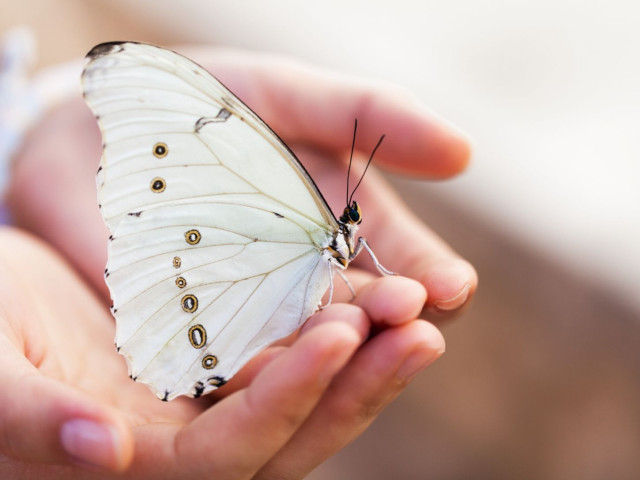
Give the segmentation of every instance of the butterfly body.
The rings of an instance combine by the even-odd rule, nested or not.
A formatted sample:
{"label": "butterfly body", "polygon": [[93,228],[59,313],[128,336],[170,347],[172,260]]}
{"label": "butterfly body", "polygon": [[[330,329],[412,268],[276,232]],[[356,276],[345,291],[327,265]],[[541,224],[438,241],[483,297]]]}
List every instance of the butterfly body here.
{"label": "butterfly body", "polygon": [[201,396],[225,383],[254,355],[277,339],[290,335],[316,310],[324,293],[330,288],[335,271],[346,268],[367,242],[355,240],[361,215],[354,201],[338,221],[303,166],[286,146],[259,117],[202,68],[174,52],[149,45],[130,43],[99,44],[88,55],[83,77],[84,97],[98,118],[103,137],[103,153],[97,180],[100,209],[111,234],[105,278],[111,292],[116,323],[116,346],[127,361],[131,377],[148,385],[160,399],[169,400],[179,395]]}

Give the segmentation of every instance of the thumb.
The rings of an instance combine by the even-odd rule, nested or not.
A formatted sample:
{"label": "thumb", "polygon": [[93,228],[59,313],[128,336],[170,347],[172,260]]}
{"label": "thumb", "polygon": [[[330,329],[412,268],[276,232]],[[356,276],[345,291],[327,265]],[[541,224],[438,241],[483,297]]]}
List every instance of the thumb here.
{"label": "thumb", "polygon": [[13,374],[8,378],[1,379],[3,387],[0,391],[0,409],[3,413],[0,419],[0,452],[17,460],[32,463],[83,464],[118,472],[125,470],[131,462],[133,455],[133,438],[130,430],[122,418],[109,408],[100,404],[83,393],[30,369],[27,374],[17,375]]}

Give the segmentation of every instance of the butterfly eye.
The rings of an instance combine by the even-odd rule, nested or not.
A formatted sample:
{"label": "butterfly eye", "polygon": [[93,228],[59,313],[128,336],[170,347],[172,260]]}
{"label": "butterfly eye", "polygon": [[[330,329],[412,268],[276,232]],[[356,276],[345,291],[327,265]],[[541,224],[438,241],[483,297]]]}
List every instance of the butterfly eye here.
{"label": "butterfly eye", "polygon": [[349,209],[349,211],[348,215],[351,222],[356,224],[360,224],[362,221],[362,217],[360,208],[357,203],[357,202],[354,201]]}

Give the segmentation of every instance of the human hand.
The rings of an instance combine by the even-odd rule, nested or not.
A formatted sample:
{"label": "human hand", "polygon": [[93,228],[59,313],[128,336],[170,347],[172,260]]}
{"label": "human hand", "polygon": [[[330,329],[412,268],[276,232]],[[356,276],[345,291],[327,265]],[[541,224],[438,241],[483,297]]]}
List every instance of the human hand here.
{"label": "human hand", "polygon": [[[145,388],[129,396],[125,392],[138,387],[119,373],[120,382],[109,381],[89,403],[92,408],[109,408],[103,419],[121,435],[120,450],[104,456],[98,464],[118,470],[133,462],[128,474],[144,476],[156,472],[164,476],[224,472],[223,478],[247,478],[259,470],[265,478],[298,478],[353,439],[406,384],[407,376],[436,358],[445,347],[441,335],[431,325],[415,320],[424,305],[456,309],[476,289],[475,271],[410,214],[377,174],[369,172],[356,197],[364,212],[363,232],[385,266],[403,275],[413,276],[423,285],[401,278],[379,278],[367,271],[349,268],[349,276],[359,291],[353,306],[335,305],[315,316],[304,329],[310,329],[290,349],[272,348],[249,365],[234,380],[205,401],[176,400],[165,410]],[[466,143],[404,97],[330,77],[274,61],[219,53],[214,63],[211,54],[205,65],[216,64],[215,74],[249,104],[287,140],[309,170],[336,212],[344,206],[345,169],[335,168],[348,146],[354,116],[362,123],[358,143],[367,154],[384,128],[389,136],[375,162],[382,166],[426,176],[445,177],[463,168],[469,155]],[[102,274],[106,252],[106,231],[95,205],[94,175],[100,153],[98,132],[87,108],[79,102],[58,110],[36,130],[18,162],[10,200],[18,223],[36,232],[60,250],[107,300]],[[228,445],[234,445],[223,463],[204,454],[198,458],[199,445],[210,445],[221,426],[229,429]],[[237,400],[260,388],[279,399],[265,404],[268,408],[246,414],[233,408]],[[43,454],[46,461],[63,462],[68,458],[55,441],[65,418],[48,413],[40,415],[51,420],[49,445],[56,445],[58,455]],[[335,370],[328,372],[330,388],[309,389],[310,374],[323,363]],[[251,435],[255,423],[258,433],[261,415],[275,421],[269,445],[261,444]],[[165,451],[185,437],[189,449],[169,452],[162,462],[150,460],[152,450]],[[379,333],[361,346],[351,358],[336,355],[334,348],[350,353],[364,340],[371,325]],[[256,445],[258,456],[242,465],[233,464],[246,456],[247,445]],[[76,395],[87,387],[53,377]],[[38,407],[45,409],[69,402],[44,397]],[[101,403],[104,396],[129,399],[115,406]],[[109,340],[111,362],[123,364],[111,345],[112,335],[102,332]],[[286,371],[288,384],[280,387],[273,379]],[[30,462],[42,459],[29,454],[12,456]],[[36,442],[28,451],[46,450],[47,444]],[[288,399],[304,407],[302,413],[284,400]],[[315,323],[325,323],[326,332],[311,328]],[[90,331],[84,337],[87,343],[100,333]],[[198,416],[213,401],[220,400],[213,408]],[[10,428],[3,436],[10,439],[17,432]],[[171,422],[175,428],[163,429],[162,422]],[[415,362],[412,368],[400,368],[404,362]],[[131,438],[135,439],[135,455],[132,459]],[[349,298],[343,290],[335,298]],[[64,314],[51,322],[63,322]],[[297,423],[290,418],[300,412]],[[336,365],[326,359],[336,357]],[[304,372],[294,366],[305,365]],[[27,412],[25,418],[38,417]]]}
{"label": "human hand", "polygon": [[[415,318],[424,300],[424,290],[416,281],[400,278],[381,278],[361,290],[354,305],[335,304],[313,316],[290,347],[270,347],[222,389],[199,400],[182,398],[162,403],[143,386],[127,379],[125,361],[113,349],[114,324],[108,311],[86,283],[47,244],[17,230],[0,229],[0,279],[3,309],[0,318],[0,343],[3,353],[0,364],[0,471],[9,478],[71,479],[76,478],[112,478],[115,472],[127,471],[121,478],[197,479],[300,478],[359,434],[386,403],[396,396],[414,375],[444,351],[444,341],[435,327]],[[381,332],[364,343],[372,326]],[[384,316],[372,325],[369,318]],[[394,303],[383,300],[391,295]]]}

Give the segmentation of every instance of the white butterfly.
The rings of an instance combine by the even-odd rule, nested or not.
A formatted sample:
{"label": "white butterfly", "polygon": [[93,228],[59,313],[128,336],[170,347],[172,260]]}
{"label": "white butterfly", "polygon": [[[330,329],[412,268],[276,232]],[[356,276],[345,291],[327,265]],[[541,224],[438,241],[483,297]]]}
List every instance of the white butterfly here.
{"label": "white butterfly", "polygon": [[362,216],[357,203],[349,201],[339,221],[334,216],[313,181],[292,152],[261,119],[204,69],[174,52],[150,45],[131,43],[108,43],[95,46],[87,56],[83,77],[84,97],[99,121],[103,138],[103,153],[97,177],[99,204],[110,233],[109,259],[105,275],[111,294],[117,323],[116,347],[126,358],[132,378],[147,385],[160,398],[167,401],[179,395],[198,397],[224,384],[255,354],[276,340],[291,334],[316,310],[323,295],[332,285],[333,272],[345,269],[362,248],[367,249],[381,273],[390,274],[378,262],[363,238],[354,239]]}

